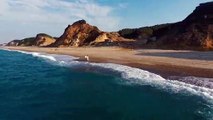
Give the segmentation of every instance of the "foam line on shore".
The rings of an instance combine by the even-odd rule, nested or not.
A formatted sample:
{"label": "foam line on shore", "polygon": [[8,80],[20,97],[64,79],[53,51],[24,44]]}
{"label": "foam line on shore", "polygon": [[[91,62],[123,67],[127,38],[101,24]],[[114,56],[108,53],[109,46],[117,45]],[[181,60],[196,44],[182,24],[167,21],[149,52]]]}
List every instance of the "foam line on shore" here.
{"label": "foam line on shore", "polygon": [[[107,69],[121,73],[121,77],[127,80],[128,80],[129,83],[145,85],[150,85],[159,88],[177,93],[187,92],[193,94],[198,95],[209,101],[213,102],[213,89],[204,87],[202,86],[198,86],[181,81],[173,80],[167,80],[162,77],[159,75],[140,69],[122,65],[110,63],[93,63],[85,62],[75,61],[76,57],[66,56],[68,55],[62,55],[48,54],[44,53],[30,52],[21,51],[13,50],[19,52],[26,54],[31,54],[32,56],[41,58],[47,60],[52,61],[59,65],[65,66],[82,65],[87,65],[95,67],[99,67]],[[204,78],[207,79],[209,78]]]}
{"label": "foam line on shore", "polygon": [[188,91],[189,92],[203,97],[208,99],[213,100],[213,89],[208,88],[194,85],[179,81],[173,80],[168,80],[156,74],[148,72],[138,68],[134,68],[127,66],[115,64],[109,63],[91,63],[92,65],[99,66],[105,68],[114,70],[122,73],[122,77],[128,80],[132,80],[129,82],[135,84],[147,85],[151,85],[157,87],[164,88],[162,89],[167,89],[176,93],[180,92],[184,92]]}

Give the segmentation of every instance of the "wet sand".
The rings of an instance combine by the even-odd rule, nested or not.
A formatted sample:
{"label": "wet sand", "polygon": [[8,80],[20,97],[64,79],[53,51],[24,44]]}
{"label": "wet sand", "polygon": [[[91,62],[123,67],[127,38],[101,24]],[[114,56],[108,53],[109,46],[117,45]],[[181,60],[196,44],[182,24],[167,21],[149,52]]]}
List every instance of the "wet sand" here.
{"label": "wet sand", "polygon": [[126,65],[143,69],[160,75],[166,78],[170,76],[192,76],[209,78],[213,78],[213,51],[207,52],[190,51],[184,50],[170,50],[148,49],[140,49],[136,50],[130,49],[126,49],[115,47],[89,47],[73,48],[75,47],[67,48],[56,48],[22,47],[7,47],[5,48],[16,50],[28,51],[33,52],[42,52],[54,54],[58,54],[69,55],[79,57],[79,60],[85,60],[84,56],[89,56],[90,61],[92,62],[113,63]]}

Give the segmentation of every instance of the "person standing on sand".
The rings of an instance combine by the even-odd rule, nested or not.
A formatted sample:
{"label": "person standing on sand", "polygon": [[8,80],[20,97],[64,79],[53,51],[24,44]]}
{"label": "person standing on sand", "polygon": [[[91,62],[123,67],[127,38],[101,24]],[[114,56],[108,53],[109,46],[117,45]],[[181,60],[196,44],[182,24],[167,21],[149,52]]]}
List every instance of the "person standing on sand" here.
{"label": "person standing on sand", "polygon": [[89,60],[89,56],[86,55],[85,58],[88,62]]}

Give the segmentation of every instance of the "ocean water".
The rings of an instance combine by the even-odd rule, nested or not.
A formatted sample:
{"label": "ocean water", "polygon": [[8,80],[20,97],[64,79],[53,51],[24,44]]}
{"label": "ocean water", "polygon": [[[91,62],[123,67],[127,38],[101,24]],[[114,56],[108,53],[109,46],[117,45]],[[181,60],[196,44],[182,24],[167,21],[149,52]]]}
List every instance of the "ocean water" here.
{"label": "ocean water", "polygon": [[167,80],[158,75],[139,69],[126,66],[108,63],[92,63],[75,61],[76,58],[63,55],[57,55],[41,53],[34,53],[18,51],[0,50],[0,120],[213,120],[213,89],[210,87],[192,85],[186,82],[182,82],[174,80]]}

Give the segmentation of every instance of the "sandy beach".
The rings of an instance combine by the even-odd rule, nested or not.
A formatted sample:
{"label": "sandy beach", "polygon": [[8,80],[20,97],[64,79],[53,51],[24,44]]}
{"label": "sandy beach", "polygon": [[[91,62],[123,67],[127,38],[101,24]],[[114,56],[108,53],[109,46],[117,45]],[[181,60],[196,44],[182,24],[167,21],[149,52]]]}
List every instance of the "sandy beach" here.
{"label": "sandy beach", "polygon": [[126,65],[143,69],[143,70],[147,70],[154,73],[159,74],[164,77],[173,76],[193,76],[200,77],[213,78],[213,52],[201,52],[197,51],[177,50],[170,50],[148,49],[138,49],[138,50],[118,48],[119,47],[89,47],[73,48],[75,47],[67,48],[53,48],[31,47],[6,47],[7,49],[27,51],[34,52],[42,52],[54,54],[58,54],[69,55],[79,57],[79,60],[85,60],[84,56],[89,56],[91,62],[113,63]]}

